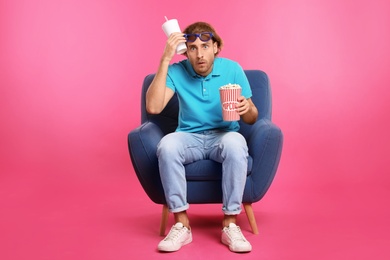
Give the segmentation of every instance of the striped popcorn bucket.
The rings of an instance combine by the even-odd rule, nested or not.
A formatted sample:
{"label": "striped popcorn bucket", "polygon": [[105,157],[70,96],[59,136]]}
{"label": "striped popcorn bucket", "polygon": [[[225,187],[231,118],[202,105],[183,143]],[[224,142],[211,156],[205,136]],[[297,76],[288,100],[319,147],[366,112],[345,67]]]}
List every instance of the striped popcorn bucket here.
{"label": "striped popcorn bucket", "polygon": [[241,88],[223,88],[223,87],[219,89],[220,93],[220,97],[222,109],[222,114],[224,122],[225,121],[236,121],[240,120],[240,116],[236,110],[236,104],[238,104],[238,97],[241,96]]}

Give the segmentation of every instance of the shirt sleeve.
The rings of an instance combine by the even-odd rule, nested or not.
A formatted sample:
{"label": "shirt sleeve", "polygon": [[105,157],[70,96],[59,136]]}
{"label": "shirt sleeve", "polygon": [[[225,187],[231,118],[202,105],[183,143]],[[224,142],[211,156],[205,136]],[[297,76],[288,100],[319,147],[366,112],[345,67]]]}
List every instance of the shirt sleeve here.
{"label": "shirt sleeve", "polygon": [[176,88],[174,82],[172,78],[172,74],[173,76],[175,72],[175,68],[171,65],[168,67],[168,71],[166,81],[166,86],[175,92],[176,92]]}

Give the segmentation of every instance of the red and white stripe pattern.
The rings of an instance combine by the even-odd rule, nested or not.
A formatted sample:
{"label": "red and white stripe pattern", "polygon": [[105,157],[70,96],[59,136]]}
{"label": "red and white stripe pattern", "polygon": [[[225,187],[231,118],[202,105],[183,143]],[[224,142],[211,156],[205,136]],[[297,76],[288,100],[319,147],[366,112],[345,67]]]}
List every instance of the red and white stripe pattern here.
{"label": "red and white stripe pattern", "polygon": [[240,118],[240,116],[236,110],[236,104],[238,104],[238,97],[241,96],[241,88],[239,85],[235,84],[229,84],[219,88],[220,93],[220,97],[222,109],[223,120],[226,121],[238,121]]}

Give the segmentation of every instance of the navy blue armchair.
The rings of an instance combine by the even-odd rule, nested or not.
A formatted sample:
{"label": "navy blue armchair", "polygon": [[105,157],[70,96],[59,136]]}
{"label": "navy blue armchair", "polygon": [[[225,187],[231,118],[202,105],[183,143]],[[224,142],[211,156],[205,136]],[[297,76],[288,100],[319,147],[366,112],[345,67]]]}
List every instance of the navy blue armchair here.
{"label": "navy blue armchair", "polygon": [[[248,79],[252,90],[252,100],[258,109],[259,114],[256,124],[250,125],[240,121],[240,133],[246,138],[249,150],[248,170],[246,184],[243,197],[243,205],[253,233],[258,235],[258,230],[251,203],[257,202],[265,195],[273,180],[279,164],[283,143],[283,135],[281,129],[271,121],[271,112],[272,108],[271,91],[268,76],[261,70],[245,70]],[[163,111],[157,115],[151,115],[146,112],[145,101],[146,92],[155,74],[150,74],[144,78],[141,96],[141,125],[128,134],[128,147],[132,164],[139,181],[149,198],[155,203],[163,205],[163,210],[160,228],[160,235],[164,236],[169,214],[159,174],[158,161],[156,154],[157,145],[161,138],[168,133],[176,131],[178,116],[178,101],[175,94]],[[211,160],[201,160],[185,166],[187,182],[187,199],[189,204],[222,203],[222,194],[221,183],[222,169],[221,164]]]}

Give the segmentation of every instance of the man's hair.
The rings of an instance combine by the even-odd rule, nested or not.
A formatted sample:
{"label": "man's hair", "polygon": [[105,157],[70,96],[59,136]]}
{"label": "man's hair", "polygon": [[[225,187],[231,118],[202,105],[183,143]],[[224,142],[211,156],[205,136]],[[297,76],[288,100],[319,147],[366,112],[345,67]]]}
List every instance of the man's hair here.
{"label": "man's hair", "polygon": [[219,55],[217,54],[221,51],[223,44],[223,42],[221,38],[217,33],[213,27],[208,23],[204,22],[196,22],[186,27],[184,31],[182,32],[185,34],[189,34],[207,32],[211,32],[213,35],[212,40],[217,43],[217,51],[215,55]]}

